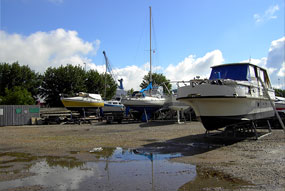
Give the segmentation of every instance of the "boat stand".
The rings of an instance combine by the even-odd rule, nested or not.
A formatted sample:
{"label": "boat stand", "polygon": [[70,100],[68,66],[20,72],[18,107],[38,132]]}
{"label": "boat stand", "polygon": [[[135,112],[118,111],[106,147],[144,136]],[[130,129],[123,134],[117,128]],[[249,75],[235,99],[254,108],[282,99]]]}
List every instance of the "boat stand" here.
{"label": "boat stand", "polygon": [[[185,119],[185,117],[183,113],[183,110],[177,110],[177,123],[180,124],[184,124],[186,120]],[[180,111],[182,116],[182,118],[184,119],[182,122],[180,119]],[[190,114],[190,116],[191,116],[191,115]],[[190,121],[191,121],[191,120],[190,119]]]}
{"label": "boat stand", "polygon": [[149,121],[148,120],[148,116],[145,108],[144,109],[144,113],[147,124]]}
{"label": "boat stand", "polygon": [[267,124],[268,132],[264,133],[265,132],[257,132],[258,127],[257,125],[257,121],[250,120],[252,121],[248,121],[235,124],[231,125],[225,127],[224,130],[216,130],[216,132],[212,132],[208,130],[206,130],[205,135],[205,137],[219,138],[226,139],[237,139],[235,140],[241,139],[245,139],[254,137],[254,140],[257,140],[262,138],[266,136],[271,134],[272,130],[271,131],[271,126],[269,120],[267,120]]}

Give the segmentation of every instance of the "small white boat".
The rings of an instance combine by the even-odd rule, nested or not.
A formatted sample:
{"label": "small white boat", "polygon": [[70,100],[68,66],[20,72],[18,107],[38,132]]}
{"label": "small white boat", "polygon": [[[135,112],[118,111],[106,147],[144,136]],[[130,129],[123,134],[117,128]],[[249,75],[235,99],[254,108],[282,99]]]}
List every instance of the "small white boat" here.
{"label": "small white boat", "polygon": [[167,90],[169,94],[169,95],[166,96],[166,101],[164,107],[168,108],[175,111],[182,111],[188,109],[190,106],[184,102],[178,101],[177,98],[177,89],[172,91],[169,90],[165,84],[165,87]]}
{"label": "small white boat", "polygon": [[177,95],[170,95],[172,96],[168,97],[166,102],[167,102],[166,104],[169,109],[177,111],[182,111],[188,109],[190,106],[182,102],[175,100],[177,99]]}
{"label": "small white boat", "polygon": [[83,110],[86,111],[96,111],[96,109],[97,109],[104,106],[104,102],[100,95],[101,94],[97,94],[81,92],[77,95],[79,96],[71,97],[61,97],[61,101],[66,108],[70,110],[82,112]]}
{"label": "small white boat", "polygon": [[280,112],[284,113],[285,115],[285,98],[284,97],[280,97],[276,96],[275,105],[277,111]]}
{"label": "small white boat", "polygon": [[184,110],[188,109],[190,106],[187,104],[183,102],[178,101],[177,98],[177,94],[172,93],[174,94],[169,95],[166,97],[166,101],[164,105],[165,108],[168,108],[177,112],[177,121],[180,125],[181,121],[180,123],[180,112],[182,112],[182,118],[184,115]]}
{"label": "small white boat", "polygon": [[113,112],[111,113],[116,112],[122,112],[124,111],[124,107],[123,103],[122,105],[120,101],[116,100],[107,100],[109,101],[104,101],[104,105],[103,110],[104,113]]}
{"label": "small white boat", "polygon": [[270,100],[275,100],[275,93],[271,86],[269,78],[266,70],[250,63],[235,63],[233,64],[225,64],[212,67],[212,71],[209,80],[192,80],[185,86],[178,88],[178,95],[177,100],[187,103],[193,108],[197,117],[203,124],[207,130],[213,130],[225,127],[225,126],[238,123],[244,120],[256,120],[274,117],[274,110],[271,104],[275,104]]}

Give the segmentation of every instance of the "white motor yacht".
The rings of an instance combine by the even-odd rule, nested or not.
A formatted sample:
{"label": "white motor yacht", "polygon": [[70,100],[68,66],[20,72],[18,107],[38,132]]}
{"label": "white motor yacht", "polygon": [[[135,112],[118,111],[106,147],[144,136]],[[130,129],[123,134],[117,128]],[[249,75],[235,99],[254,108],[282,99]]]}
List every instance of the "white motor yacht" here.
{"label": "white motor yacht", "polygon": [[208,130],[213,130],[225,127],[225,126],[238,123],[247,120],[256,120],[274,117],[274,106],[272,100],[275,100],[275,93],[271,86],[269,78],[266,70],[250,63],[234,63],[232,64],[225,64],[212,67],[212,71],[209,80],[192,80],[186,85],[178,88],[178,95],[177,100],[187,103],[193,108],[198,119],[200,119],[204,126]]}

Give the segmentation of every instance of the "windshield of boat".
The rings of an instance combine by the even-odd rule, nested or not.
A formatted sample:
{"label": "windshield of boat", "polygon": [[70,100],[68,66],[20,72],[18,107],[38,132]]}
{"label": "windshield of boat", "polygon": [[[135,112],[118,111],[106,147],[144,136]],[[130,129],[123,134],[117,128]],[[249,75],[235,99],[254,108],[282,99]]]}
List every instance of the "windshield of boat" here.
{"label": "windshield of boat", "polygon": [[248,81],[248,65],[244,64],[239,64],[241,65],[229,65],[213,67],[212,70],[209,80],[225,79],[230,79],[235,80]]}

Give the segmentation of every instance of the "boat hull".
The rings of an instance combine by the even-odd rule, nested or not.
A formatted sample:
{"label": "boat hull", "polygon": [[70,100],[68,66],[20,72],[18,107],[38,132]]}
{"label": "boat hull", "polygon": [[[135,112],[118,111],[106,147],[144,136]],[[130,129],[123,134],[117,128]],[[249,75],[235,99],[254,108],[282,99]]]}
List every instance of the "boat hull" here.
{"label": "boat hull", "polygon": [[274,116],[274,112],[269,100],[263,99],[258,99],[242,97],[241,98],[237,97],[223,97],[217,98],[202,97],[198,98],[180,98],[180,100],[190,105],[194,110],[197,117],[202,123],[207,130],[213,130],[225,127],[226,126],[238,123],[243,121],[250,120],[256,120],[269,118]]}
{"label": "boat hull", "polygon": [[72,111],[76,111],[82,113],[86,112],[90,112],[93,113],[97,111],[97,109],[104,106],[104,102],[96,101],[83,100],[79,100],[67,98],[62,98],[61,100],[64,106],[65,107],[70,110]]}
{"label": "boat hull", "polygon": [[110,113],[117,112],[123,112],[124,110],[124,106],[122,105],[116,105],[108,104],[104,104],[103,111],[105,113],[112,112]]}
{"label": "boat hull", "polygon": [[242,122],[246,122],[252,120],[259,120],[268,118],[273,117],[272,114],[272,112],[264,112],[260,115],[263,117],[259,117],[255,114],[249,115],[229,116],[203,116],[197,117],[202,123],[206,130],[210,131],[211,130],[215,130],[226,127],[227,126],[237,124]]}
{"label": "boat hull", "polygon": [[122,100],[122,103],[126,108],[127,113],[132,110],[137,111],[134,113],[132,112],[134,116],[136,119],[140,119],[144,122],[150,119],[153,115],[153,113],[162,108],[165,102],[165,99],[163,98],[157,98],[148,97],[144,98],[127,98]]}
{"label": "boat hull", "polygon": [[89,108],[96,108],[103,107],[104,105],[104,103],[102,102],[91,102],[77,101],[71,100],[73,101],[67,100],[63,100],[62,98],[62,102],[64,106],[68,108],[68,107],[73,108],[78,108],[82,107]]}
{"label": "boat hull", "polygon": [[139,99],[127,98],[129,99],[122,100],[122,102],[125,106],[135,110],[138,111],[144,112],[146,110],[148,112],[154,112],[163,107],[164,103],[165,103],[165,99]]}
{"label": "boat hull", "polygon": [[[275,102],[275,106],[277,111],[280,112],[285,113],[285,98],[281,98],[282,100],[279,100]],[[279,98],[280,99],[280,97],[276,98],[278,99]]]}

